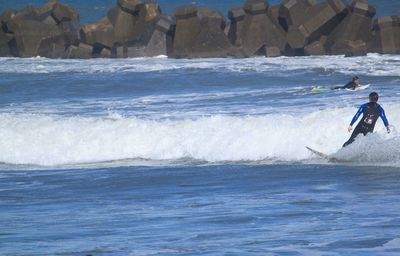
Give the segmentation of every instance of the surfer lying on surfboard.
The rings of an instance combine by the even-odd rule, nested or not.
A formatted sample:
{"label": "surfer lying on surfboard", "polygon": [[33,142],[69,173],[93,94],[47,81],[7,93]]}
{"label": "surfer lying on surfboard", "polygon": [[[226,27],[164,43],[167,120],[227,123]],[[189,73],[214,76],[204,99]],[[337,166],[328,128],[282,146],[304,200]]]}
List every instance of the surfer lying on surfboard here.
{"label": "surfer lying on surfboard", "polygon": [[361,106],[353,118],[348,128],[349,133],[353,130],[353,125],[357,120],[362,113],[363,117],[354,130],[349,140],[344,143],[343,147],[347,146],[354,142],[355,138],[362,133],[364,136],[369,133],[373,132],[377,120],[380,116],[383,121],[388,133],[390,133],[389,123],[385,115],[384,109],[377,103],[379,96],[377,92],[372,92],[369,96],[369,102],[365,104],[361,105]]}
{"label": "surfer lying on surfboard", "polygon": [[342,86],[340,86],[332,88],[332,90],[341,89],[346,89],[355,90],[359,87],[361,86],[360,80],[358,76],[356,76],[352,78],[352,81],[348,82],[346,85]]}
{"label": "surfer lying on surfboard", "polygon": [[311,92],[316,92],[314,93],[321,92],[327,92],[327,91],[343,89],[350,91],[355,91],[367,89],[370,85],[369,84],[365,85],[361,85],[360,80],[358,76],[356,76],[352,78],[352,81],[348,82],[346,85],[342,86],[331,87],[331,88],[323,86],[312,86],[311,88]]}

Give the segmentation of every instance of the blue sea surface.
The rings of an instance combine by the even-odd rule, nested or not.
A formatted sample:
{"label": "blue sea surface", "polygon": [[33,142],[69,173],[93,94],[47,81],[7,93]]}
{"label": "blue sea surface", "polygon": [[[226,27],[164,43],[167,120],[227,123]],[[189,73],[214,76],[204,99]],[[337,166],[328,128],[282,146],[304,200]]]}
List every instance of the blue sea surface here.
{"label": "blue sea surface", "polygon": [[[341,56],[179,60],[164,58],[67,60],[0,58],[0,246],[2,255],[261,255],[400,255],[400,137],[397,130],[400,125],[399,107],[400,87],[400,56],[371,54],[363,57],[347,58]],[[380,101],[391,124],[392,134],[387,134],[382,122],[378,120],[375,133],[358,139],[349,148],[341,149],[341,144],[349,138],[346,128],[353,115],[372,91],[380,92]],[[363,84],[372,84],[364,91],[329,90],[335,86],[342,85],[357,74]],[[304,146],[309,146],[333,156],[337,161],[331,162],[311,154]],[[314,85],[328,89],[318,93],[311,90]]]}
{"label": "blue sea surface", "polygon": [[0,182],[1,192],[0,245],[3,255],[350,255],[400,255],[399,185],[400,175],[399,169],[389,168],[301,165],[293,164],[267,166],[239,165],[104,168],[40,171],[2,171]]}
{"label": "blue sea surface", "polygon": [[[175,60],[164,57],[129,59],[55,60],[43,58],[0,58],[0,255],[146,255],[368,255],[400,256],[400,115],[400,55],[370,54],[362,57],[346,58],[342,56]],[[371,91],[376,91],[392,127],[389,135],[379,119],[374,133],[360,138],[343,150],[341,146],[349,137],[347,126],[360,105],[366,102]],[[115,1],[65,1],[81,11],[82,22],[93,22],[102,17]],[[362,84],[371,84],[368,89],[359,91],[329,90],[346,83],[355,75],[359,76]],[[238,1],[198,1],[224,12],[230,7],[242,3]],[[399,1],[375,1],[379,11],[398,12]],[[21,8],[30,2],[37,5],[46,1],[0,1],[0,10],[10,7]],[[189,1],[159,1],[163,9],[172,13],[175,6]],[[306,145],[329,155],[337,161],[322,159],[307,150]],[[314,85],[326,89],[319,92],[311,91]]]}
{"label": "blue sea surface", "polygon": [[[61,0],[61,2],[68,5],[78,11],[80,14],[81,23],[83,24],[96,22],[107,14],[107,11],[116,4],[117,0],[87,0],[83,1],[77,0]],[[211,9],[219,11],[227,17],[227,13],[231,8],[240,6],[246,1],[242,0],[224,0],[220,1],[208,0],[157,0],[156,2],[160,5],[162,12],[171,15],[175,14],[175,10],[178,6],[194,4],[211,8]],[[391,15],[400,15],[400,1],[396,0],[369,0],[368,2],[377,9],[377,17]],[[42,5],[48,2],[47,0],[14,0],[10,1],[2,0],[0,3],[0,13],[9,8],[20,10],[29,5],[36,6]],[[268,4],[273,5],[281,3],[283,1],[277,0],[269,0]],[[342,1],[346,3],[351,1]]]}

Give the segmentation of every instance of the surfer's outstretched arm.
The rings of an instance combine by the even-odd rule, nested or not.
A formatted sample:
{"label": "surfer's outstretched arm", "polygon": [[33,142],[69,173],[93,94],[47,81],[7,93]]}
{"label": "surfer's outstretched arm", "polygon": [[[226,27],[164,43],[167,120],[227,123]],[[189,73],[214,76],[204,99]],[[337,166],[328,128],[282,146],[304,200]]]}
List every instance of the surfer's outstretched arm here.
{"label": "surfer's outstretched arm", "polygon": [[380,106],[379,105],[380,116],[386,128],[388,133],[390,133],[389,123],[386,117],[384,109]]}
{"label": "surfer's outstretched arm", "polygon": [[354,116],[350,124],[350,126],[353,126],[354,124],[362,113],[363,113],[367,104],[365,104],[361,105],[361,106],[357,112]]}
{"label": "surfer's outstretched arm", "polygon": [[381,107],[379,107],[380,115],[380,116],[384,123],[385,127],[388,127],[389,125],[389,123],[386,117],[384,109]]}

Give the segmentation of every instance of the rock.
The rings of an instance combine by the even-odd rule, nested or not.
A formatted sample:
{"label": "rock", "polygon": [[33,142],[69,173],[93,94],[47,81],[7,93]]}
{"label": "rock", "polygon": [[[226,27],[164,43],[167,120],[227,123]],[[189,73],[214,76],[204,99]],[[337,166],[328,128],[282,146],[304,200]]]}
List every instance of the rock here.
{"label": "rock", "polygon": [[161,10],[158,4],[149,2],[149,3],[142,4],[138,6],[139,14],[139,21],[148,22],[155,21],[161,14]]}
{"label": "rock", "polygon": [[[349,8],[350,12],[328,37],[327,48],[331,54],[344,54],[351,55],[353,54],[358,55],[368,51],[366,45],[370,45],[373,37],[372,32],[372,17],[376,14],[375,8],[369,5],[367,1],[356,0],[352,2]],[[354,53],[350,53],[351,50],[354,50]]]}
{"label": "rock", "polygon": [[[62,22],[71,21],[79,23],[79,14],[67,6],[62,4],[55,0],[51,0],[46,4],[37,8],[29,6],[24,9],[20,12],[23,16],[25,20],[33,20],[42,22],[53,25],[54,21],[57,25]],[[51,16],[52,19],[48,18]]]}
{"label": "rock", "polygon": [[159,19],[156,24],[156,28],[161,31],[165,33],[171,33],[174,28],[175,24],[175,22],[172,17],[164,15],[161,15]]}
{"label": "rock", "polygon": [[285,0],[279,5],[270,6],[266,0],[246,0],[242,6],[229,11],[228,16],[230,23],[226,23],[224,17],[220,13],[192,5],[177,8],[175,19],[162,14],[159,5],[152,1],[128,0],[117,0],[116,6],[109,10],[106,17],[95,23],[80,27],[79,14],[72,9],[56,0],[52,0],[39,7],[28,6],[21,11],[7,10],[0,17],[0,56],[16,56],[25,57],[42,56],[51,58],[128,57],[148,57],[162,55],[178,58],[225,57],[247,57],[257,55],[263,55],[270,57],[285,55],[307,55],[344,54],[348,56],[362,55],[372,51],[380,53],[400,54],[400,16],[381,17],[373,24],[373,18],[376,12],[374,7],[369,4],[367,0],[352,0],[348,6],[344,5],[343,0]]}
{"label": "rock", "polygon": [[304,51],[305,55],[317,56],[320,55],[326,55],[326,51],[324,45],[321,41],[316,41],[308,45],[304,48]]}
{"label": "rock", "polygon": [[231,24],[229,21],[228,23],[226,23],[224,30],[224,34],[228,37]]}
{"label": "rock", "polygon": [[249,56],[260,54],[265,54],[265,47],[277,47],[282,51],[285,49],[286,43],[285,33],[282,28],[276,25],[268,14],[268,6],[264,0],[252,0],[250,1],[246,1],[243,7],[243,12],[239,9],[235,9],[231,11],[229,16],[231,20],[231,30],[229,33],[230,40],[234,43],[235,46],[243,48],[244,52]]}
{"label": "rock", "polygon": [[64,58],[66,53],[65,51],[66,49],[65,41],[63,36],[57,36],[55,37],[43,38],[40,43],[37,53],[38,56],[50,58]]}
{"label": "rock", "polygon": [[313,3],[309,1],[305,0],[286,0],[280,5],[279,12],[279,22],[283,28],[288,32],[289,26],[298,26],[304,23],[308,16],[306,15],[308,15],[306,11]]}
{"label": "rock", "polygon": [[400,16],[385,16],[387,17],[382,17],[376,20],[374,24],[374,39],[372,45],[373,51],[383,54],[400,54]]}
{"label": "rock", "polygon": [[2,25],[3,31],[4,31],[8,33],[15,33],[19,27],[19,24],[23,22],[25,19],[24,15],[22,13],[18,12],[11,12],[3,14],[2,21]]}
{"label": "rock", "polygon": [[146,47],[142,45],[137,45],[129,46],[123,45],[125,46],[117,46],[113,48],[111,52],[112,54],[112,56],[114,56],[117,58],[131,58],[146,57],[145,51]]}
{"label": "rock", "polygon": [[166,16],[162,16],[156,24],[156,28],[154,31],[152,36],[147,44],[145,52],[147,56],[154,57],[152,56],[168,55],[168,53],[172,52],[173,42],[173,37],[172,33],[174,22],[171,17]]}
{"label": "rock", "polygon": [[113,54],[111,55],[117,58],[126,58],[126,56],[125,47],[123,46],[114,46],[111,53]]}
{"label": "rock", "polygon": [[[93,46],[95,57],[102,53],[103,48],[110,50],[113,56],[120,57],[135,57],[139,51],[136,51],[135,48],[146,47],[152,38],[156,30],[157,23],[161,18],[161,11],[158,4],[148,2],[143,4],[136,0],[119,0],[116,6],[109,10],[108,15],[96,23],[83,26],[80,31],[81,40],[85,43]],[[166,54],[166,45],[158,51]],[[151,51],[147,46],[147,53]],[[147,54],[140,51],[140,55]],[[166,32],[163,34],[166,36]]]}
{"label": "rock", "polygon": [[101,58],[111,58],[112,56],[111,50],[107,49],[108,48],[103,48],[100,53],[99,56]]}
{"label": "rock", "polygon": [[365,41],[361,40],[349,41],[351,40],[340,40],[331,48],[331,52],[339,54],[337,53],[343,54],[347,57],[357,56],[361,56],[366,55],[368,51],[367,44]]}
{"label": "rock", "polygon": [[267,36],[269,27],[274,26],[271,19],[267,15],[268,5],[265,1],[261,0],[257,1],[253,0],[251,1],[246,1],[243,7],[245,14],[243,21],[244,24],[242,28],[242,31],[238,31],[238,37],[242,37],[241,38],[242,45],[237,45],[242,47],[250,56],[259,54],[260,55],[265,55],[265,46],[274,46],[277,44],[266,45],[268,40]]}
{"label": "rock", "polygon": [[73,59],[88,59],[92,57],[93,49],[94,48],[90,45],[84,44],[85,43],[81,43],[77,46],[72,45],[67,48],[66,52],[66,58]]}
{"label": "rock", "polygon": [[146,46],[134,46],[130,47],[126,47],[125,50],[126,57],[129,58],[145,57],[147,56],[145,50],[146,52]]}
{"label": "rock", "polygon": [[274,6],[269,6],[268,11],[268,15],[271,19],[274,24],[278,27],[283,28],[279,22],[279,15],[280,5],[272,5]]}
{"label": "rock", "polygon": [[79,15],[68,7],[56,1],[51,0],[46,4],[37,8],[31,7],[27,7],[20,12],[10,10],[5,12],[1,17],[2,30],[13,35],[14,39],[9,42],[10,49],[13,54],[20,57],[32,57],[40,55],[57,58],[62,56],[60,49],[68,43],[76,42],[78,38],[77,27],[79,27]]}
{"label": "rock", "polygon": [[271,46],[273,47],[265,47],[265,56],[268,57],[278,57],[282,55],[282,54],[281,50],[277,47],[275,46]]}
{"label": "rock", "polygon": [[187,6],[182,6],[177,8],[176,11],[175,15],[176,19],[187,19],[192,18],[197,16],[198,11],[198,7],[194,5],[191,5]]}
{"label": "rock", "polygon": [[174,22],[171,17],[167,16],[161,16],[155,25],[155,28],[151,37],[148,42],[138,41],[123,45],[116,45],[113,49],[113,55],[118,58],[124,58],[147,57],[152,57],[156,56],[165,55],[172,51],[172,33]]}
{"label": "rock", "polygon": [[245,13],[243,9],[244,8],[234,8],[236,9],[231,9],[228,14],[228,18],[231,20],[229,30],[227,34],[227,35],[230,40],[232,44],[241,45],[242,45],[242,37],[238,36],[239,32],[243,31],[243,25],[244,25],[243,21],[245,17]]}
{"label": "rock", "polygon": [[0,16],[0,20],[1,30],[2,30],[7,33],[12,33],[12,32],[9,26],[9,22],[14,18],[17,13],[16,11],[12,10],[7,10]]}
{"label": "rock", "polygon": [[58,25],[57,21],[53,18],[54,17],[50,15],[48,16],[44,19],[41,21],[45,24],[49,25],[56,26]]}
{"label": "rock", "polygon": [[118,0],[117,4],[120,8],[126,12],[130,13],[133,15],[138,15],[138,13],[137,6],[142,2],[139,0]]}
{"label": "rock", "polygon": [[224,18],[220,13],[211,11],[210,9],[198,8],[195,6],[185,6],[177,8],[176,13],[176,27],[173,45],[173,51],[168,55],[175,58],[196,58],[219,57],[227,57],[232,46],[224,32],[225,24]]}
{"label": "rock", "polygon": [[5,57],[11,57],[12,55],[12,53],[9,46],[10,41],[14,38],[13,37],[11,34],[6,33],[1,30],[0,31],[0,56]]}
{"label": "rock", "polygon": [[41,21],[41,19],[44,17],[40,17],[37,12],[37,9],[32,6],[28,6],[24,8],[20,13],[22,15],[24,19],[30,20]]}
{"label": "rock", "polygon": [[14,30],[15,37],[16,43],[15,47],[16,47],[15,51],[18,52],[18,56],[23,57],[34,57],[38,55],[38,50],[41,42],[43,38],[54,37],[64,34],[62,30],[56,26],[48,25],[37,21],[31,20],[22,20],[15,23]]}
{"label": "rock", "polygon": [[111,49],[113,46],[115,42],[115,33],[114,29],[112,25],[107,17],[104,18],[95,24],[91,24],[83,26],[80,30],[80,37],[82,42],[89,45],[100,44],[104,47]]}
{"label": "rock", "polygon": [[67,6],[57,2],[54,6],[54,8],[52,12],[52,16],[55,20],[58,23],[65,22],[69,22],[73,21],[75,22],[79,22],[79,14],[75,12],[70,8]]}
{"label": "rock", "polygon": [[303,23],[299,25],[293,25],[289,26],[288,31],[287,38],[289,45],[293,48],[303,48],[307,45],[318,39],[324,35],[329,35],[334,29],[343,19],[347,13],[347,9],[341,0],[327,0],[329,1],[318,4],[312,6],[307,9],[307,19],[303,21]]}
{"label": "rock", "polygon": [[155,29],[157,23],[161,16],[161,11],[159,5],[154,3],[144,3],[146,4],[141,4],[137,7],[139,14],[134,30],[135,33],[133,39],[130,41],[140,41],[146,45],[151,38]]}
{"label": "rock", "polygon": [[131,14],[125,11],[118,6],[113,7],[115,8],[110,9],[107,16],[111,26],[114,32],[113,42],[106,45],[110,48],[114,42],[126,43],[126,42],[134,40],[135,32],[135,25],[137,21],[138,17]]}
{"label": "rock", "polygon": [[71,22],[64,22],[58,25],[58,27],[63,31],[63,35],[65,42],[66,45],[74,44],[75,45],[79,44],[80,40],[79,30],[76,30],[75,28],[75,24],[69,23]]}
{"label": "rock", "polygon": [[35,8],[35,11],[37,15],[38,16],[40,21],[44,20],[45,19],[50,16],[51,16],[52,12],[57,4],[58,4],[58,1],[54,0],[50,0],[48,3],[42,6]]}
{"label": "rock", "polygon": [[251,15],[264,14],[265,14],[269,6],[267,2],[264,0],[247,0],[244,4],[243,8],[245,11],[247,13]]}

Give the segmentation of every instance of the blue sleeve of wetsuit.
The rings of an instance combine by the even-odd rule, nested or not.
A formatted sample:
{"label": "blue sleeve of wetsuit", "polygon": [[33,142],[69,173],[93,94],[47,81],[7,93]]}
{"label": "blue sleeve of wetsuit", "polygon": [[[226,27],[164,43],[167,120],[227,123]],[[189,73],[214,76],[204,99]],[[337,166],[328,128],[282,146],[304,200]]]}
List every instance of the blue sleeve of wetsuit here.
{"label": "blue sleeve of wetsuit", "polygon": [[362,113],[364,112],[366,105],[367,104],[365,104],[361,106],[353,118],[350,124],[352,127],[353,125],[357,120]]}
{"label": "blue sleeve of wetsuit", "polygon": [[389,126],[389,123],[386,117],[384,109],[381,107],[379,108],[380,112],[380,116],[382,119],[386,128],[387,127]]}

